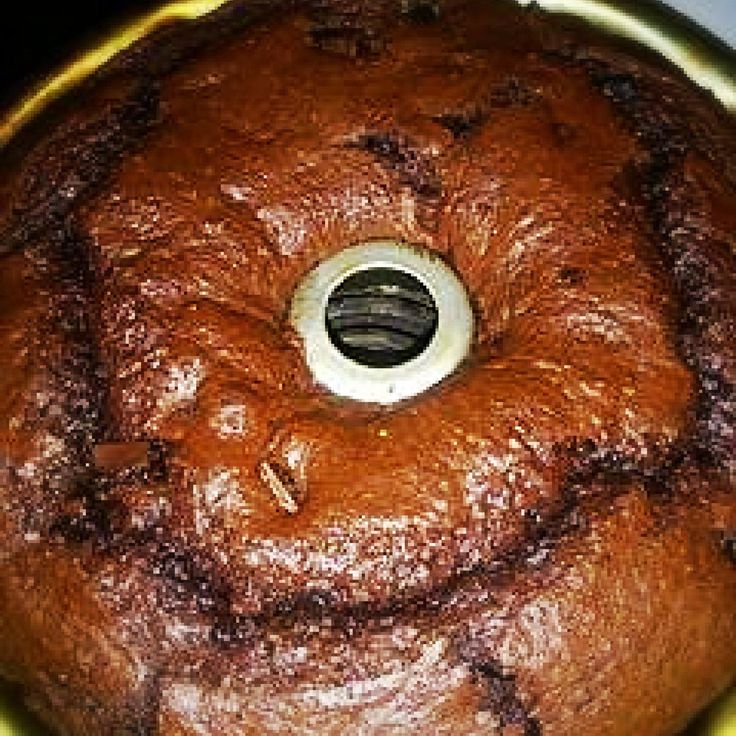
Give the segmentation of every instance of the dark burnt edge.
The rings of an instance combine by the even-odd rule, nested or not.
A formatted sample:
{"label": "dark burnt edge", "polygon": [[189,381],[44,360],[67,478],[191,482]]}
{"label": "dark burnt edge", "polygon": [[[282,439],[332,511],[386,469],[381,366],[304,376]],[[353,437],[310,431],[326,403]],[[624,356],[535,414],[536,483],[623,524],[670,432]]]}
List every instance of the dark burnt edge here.
{"label": "dark burnt edge", "polygon": [[174,608],[183,603],[193,602],[197,612],[217,619],[231,609],[232,590],[229,583],[222,574],[216,562],[203,552],[194,550],[182,541],[173,539],[162,539],[156,541],[148,550],[149,568],[152,575],[162,581],[165,593],[164,605],[168,602],[172,603]]}
{"label": "dark burnt edge", "polygon": [[486,105],[491,109],[499,109],[520,106],[524,107],[530,105],[538,99],[539,95],[533,90],[521,79],[514,75],[509,75],[504,82],[493,87],[490,91]]}
{"label": "dark burnt edge", "polygon": [[148,463],[146,467],[125,471],[125,482],[130,482],[127,477],[132,473],[134,482],[143,483],[164,483],[170,478],[170,459],[173,453],[173,442],[157,438],[148,439],[148,451],[147,455]]}
{"label": "dark burnt edge", "polygon": [[[11,213],[9,223],[1,234],[0,256],[21,248],[27,244],[50,236],[63,248],[64,239],[52,234],[66,227],[65,221],[80,200],[98,189],[125,153],[149,131],[158,118],[159,98],[157,85],[148,80],[142,80],[132,95],[124,102],[114,106],[104,115],[84,125],[81,130],[61,131],[36,148],[29,156],[29,165],[19,181],[21,205]],[[70,144],[69,137],[80,138]]]}
{"label": "dark burnt edge", "polygon": [[719,354],[709,348],[706,330],[714,324],[721,325],[723,335],[734,334],[734,308],[718,285],[721,275],[713,261],[715,253],[727,261],[729,273],[736,274],[736,257],[727,246],[706,235],[692,216],[692,204],[684,174],[684,157],[694,145],[691,132],[677,110],[665,105],[645,83],[630,73],[616,71],[602,61],[586,60],[585,66],[594,85],[612,102],[649,154],[647,160],[631,163],[636,176],[635,186],[644,204],[655,238],[655,246],[672,280],[677,304],[677,348],[685,364],[692,370],[697,382],[696,427],[693,445],[693,460],[706,468],[720,468],[732,473],[736,468],[735,445],[732,434],[736,431],[736,385],[727,371]]}
{"label": "dark burnt edge", "polygon": [[[155,439],[149,442],[148,466],[105,473],[94,462],[94,445],[117,437],[119,433],[109,412],[109,377],[99,349],[99,341],[94,327],[99,321],[95,288],[95,269],[91,260],[92,246],[70,216],[59,223],[39,250],[39,263],[57,287],[48,317],[49,328],[60,337],[64,353],[61,360],[48,359],[48,369],[64,402],[61,429],[76,462],[71,474],[64,477],[47,474],[45,494],[59,497],[61,510],[50,523],[48,533],[51,538],[75,543],[94,542],[98,545],[109,545],[125,523],[125,506],[116,491],[125,485],[164,482],[168,476],[169,443]],[[73,512],[64,509],[70,505],[75,507]]]}
{"label": "dark burnt edge", "polygon": [[[49,535],[53,541],[83,547],[96,554],[111,557],[132,556],[142,559],[150,575],[161,582],[161,603],[165,609],[192,605],[202,615],[221,616],[231,608],[232,589],[219,567],[209,555],[194,548],[183,540],[168,536],[158,520],[139,528],[130,526],[126,504],[118,492],[120,485],[125,485],[119,476],[87,472],[74,487],[68,498],[79,501],[80,508],[71,513],[58,514],[51,525]],[[151,477],[132,470],[124,482],[140,484],[148,482]]]}
{"label": "dark burnt edge", "polygon": [[433,120],[451,133],[454,139],[465,139],[481,128],[488,118],[487,114],[480,106],[476,106],[467,110],[450,110],[435,116]]}
{"label": "dark burnt edge", "polygon": [[357,26],[346,24],[337,26],[322,24],[313,26],[309,32],[309,41],[311,45],[325,52],[362,59],[377,57],[385,48],[385,39],[372,30]]}
{"label": "dark burnt edge", "polygon": [[45,355],[46,365],[56,395],[61,398],[61,406],[53,401],[38,418],[53,432],[63,436],[67,445],[67,454],[73,461],[60,473],[52,468],[46,475],[43,486],[44,495],[52,506],[70,494],[89,495],[92,460],[92,448],[104,435],[107,424],[106,408],[107,380],[93,331],[94,318],[91,312],[94,283],[85,240],[71,220],[57,221],[55,231],[49,232],[38,253],[39,265],[56,287],[47,316],[49,330],[61,340],[61,354]]}
{"label": "dark burnt edge", "polygon": [[[324,52],[361,59],[368,59],[377,57],[385,50],[387,43],[378,14],[371,11],[370,4],[324,0],[314,0],[306,3],[311,24],[307,32],[307,43]],[[380,14],[380,3],[375,7]]]}
{"label": "dark burnt edge", "polygon": [[566,286],[579,286],[586,282],[587,277],[587,273],[584,268],[569,266],[564,266],[557,272],[557,278],[560,283]]}
{"label": "dark burnt edge", "polygon": [[439,19],[441,11],[441,0],[401,0],[402,10],[402,14],[411,22],[415,24],[422,25],[431,24]]}
{"label": "dark burnt edge", "polygon": [[368,130],[346,142],[346,147],[364,151],[373,157],[378,165],[397,178],[399,183],[409,188],[417,199],[417,219],[420,225],[430,231],[436,231],[439,223],[439,211],[443,193],[443,185],[441,177],[430,157],[417,149],[416,144],[398,131]]}
{"label": "dark burnt edge", "polygon": [[395,21],[403,20],[416,25],[427,25],[436,22],[440,16],[441,0],[306,0],[299,5],[307,9],[311,25],[307,33],[307,42],[322,51],[362,59],[369,59],[379,57],[388,46],[387,32]]}
{"label": "dark burnt edge", "polygon": [[52,524],[50,534],[52,542],[76,546],[106,557],[130,557],[141,560],[151,577],[160,582],[159,603],[163,610],[180,610],[192,607],[200,614],[212,617],[214,621],[223,621],[232,607],[232,589],[219,566],[208,554],[196,549],[182,540],[168,536],[162,526],[156,523],[140,528],[132,528],[127,522],[127,509],[123,501],[116,496],[109,483],[97,478],[76,489],[75,493],[82,503],[81,511],[59,515]]}
{"label": "dark burnt edge", "polygon": [[329,617],[335,629],[355,630],[367,621],[439,610],[455,598],[459,591],[472,580],[480,580],[486,590],[496,589],[522,570],[543,570],[550,556],[568,535],[584,533],[589,525],[590,507],[600,510],[628,491],[633,484],[641,487],[652,501],[667,503],[675,497],[680,470],[692,459],[694,451],[688,440],[651,450],[649,463],[642,462],[620,450],[597,446],[592,440],[584,440],[556,448],[559,462],[568,467],[559,498],[545,508],[530,507],[523,512],[524,531],[520,542],[494,559],[458,573],[434,589],[411,597],[395,598],[386,603],[341,604],[338,594],[328,589],[302,591],[267,603],[259,613],[253,615],[227,616],[216,621],[212,633],[212,640],[227,647],[250,641],[257,631],[275,620],[289,626],[304,618],[315,619]]}
{"label": "dark burnt edge", "polygon": [[258,628],[252,616],[240,615],[226,614],[214,618],[209,635],[211,644],[221,650],[235,650],[252,647],[258,638]]}
{"label": "dark burnt edge", "polygon": [[730,530],[723,530],[718,533],[718,544],[720,548],[729,560],[736,566],[736,528]]}
{"label": "dark burnt edge", "polygon": [[465,109],[455,110],[448,110],[438,115],[434,116],[433,120],[451,133],[454,139],[461,140],[467,138],[481,129],[491,116],[494,110],[518,106],[528,106],[538,99],[538,95],[516,76],[510,75],[501,83],[491,88],[487,95],[472,106]]}
{"label": "dark burnt edge", "polygon": [[[75,484],[73,492],[66,499],[65,510],[58,514],[49,525],[48,535],[52,542],[64,544],[83,544],[93,541],[105,544],[114,536],[115,520],[122,517],[125,510],[122,504],[111,502],[105,498],[106,494],[101,490],[100,483],[87,478],[82,478]],[[69,502],[77,499],[78,504],[73,511],[68,510]]]}
{"label": "dark burnt edge", "polygon": [[691,437],[686,437],[669,445],[658,445],[652,442],[647,446],[648,454],[646,463],[627,453],[623,449],[600,446],[590,439],[569,443],[564,451],[564,456],[569,464],[565,486],[567,493],[573,487],[580,494],[583,488],[591,485],[591,479],[598,479],[609,485],[616,485],[636,483],[650,496],[662,499],[671,498],[676,494],[680,474],[690,461],[700,461],[700,455],[697,443]]}
{"label": "dark burnt edge", "polygon": [[[725,252],[728,247],[706,236],[687,216],[687,189],[681,172],[672,172],[667,178],[654,185],[649,195],[653,221],[661,234],[663,257],[670,269],[681,303],[678,346],[686,363],[697,376],[698,390],[696,413],[697,450],[703,462],[726,471],[735,479],[736,463],[736,383],[722,355],[723,346],[710,346],[707,334],[708,328],[717,325],[725,339],[736,334],[735,309],[723,303],[730,296],[719,289],[717,267],[702,250]],[[736,257],[728,249],[728,272],[736,275]]]}
{"label": "dark burnt edge", "polygon": [[532,715],[531,710],[523,701],[519,693],[515,675],[507,671],[498,661],[491,659],[481,659],[475,662],[471,659],[469,663],[471,672],[476,680],[485,683],[485,694],[480,707],[480,712],[489,712],[498,718],[499,724],[502,728],[513,726],[521,730],[520,736],[542,736],[543,731],[540,721]]}
{"label": "dark burnt edge", "polygon": [[345,146],[367,152],[383,167],[397,175],[401,183],[407,186],[419,197],[434,201],[442,196],[442,183],[441,178],[430,158],[418,150],[415,144],[400,133],[389,131],[366,131],[348,142]]}
{"label": "dark burnt edge", "polygon": [[[125,468],[111,473],[97,469],[91,459],[91,450],[85,445],[81,456],[85,458],[79,474],[73,483],[68,483],[69,490],[65,498],[75,508],[62,510],[52,521],[49,528],[49,537],[64,543],[89,544],[99,551],[110,551],[131,536],[128,531],[128,510],[123,497],[126,487],[167,483],[169,476],[168,457],[170,452],[168,444],[162,441],[155,440],[150,442],[149,455],[149,465],[143,467]],[[146,540],[143,533],[136,543],[141,544]]]}
{"label": "dark burnt edge", "polygon": [[64,354],[56,361],[50,360],[47,367],[59,392],[65,399],[65,419],[71,423],[62,427],[76,454],[86,465],[91,462],[91,445],[100,438],[99,429],[102,417],[102,409],[97,397],[103,378],[99,356],[95,348],[89,311],[93,281],[85,245],[79,233],[70,221],[61,222],[42,247],[47,252],[40,254],[43,261],[42,267],[57,287],[47,316],[51,330],[62,339]]}

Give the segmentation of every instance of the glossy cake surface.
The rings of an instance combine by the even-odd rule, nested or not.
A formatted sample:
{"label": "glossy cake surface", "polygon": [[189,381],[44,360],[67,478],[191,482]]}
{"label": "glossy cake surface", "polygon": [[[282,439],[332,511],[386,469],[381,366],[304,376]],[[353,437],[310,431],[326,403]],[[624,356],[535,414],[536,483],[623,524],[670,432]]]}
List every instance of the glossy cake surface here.
{"label": "glossy cake surface", "polygon": [[[484,1],[415,4],[326,2],[288,7],[263,3],[232,8],[188,33],[166,31],[109,68],[80,93],[82,102],[4,173],[0,186],[0,346],[7,365],[0,380],[0,674],[24,685],[34,705],[63,734],[523,734],[672,734],[728,683],[736,670],[736,257],[736,123],[670,69],[532,11]],[[389,408],[340,399],[313,380],[288,314],[293,293],[312,269],[351,245],[385,239],[405,242],[444,261],[465,286],[475,315],[473,346],[462,366],[436,387]]]}

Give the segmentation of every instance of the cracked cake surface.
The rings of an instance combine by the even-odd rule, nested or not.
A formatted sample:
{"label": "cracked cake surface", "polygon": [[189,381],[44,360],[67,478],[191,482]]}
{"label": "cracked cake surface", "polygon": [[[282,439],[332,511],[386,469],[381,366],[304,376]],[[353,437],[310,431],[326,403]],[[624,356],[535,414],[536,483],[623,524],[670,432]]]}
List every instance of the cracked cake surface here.
{"label": "cracked cake surface", "polygon": [[[31,705],[62,735],[419,734],[676,734],[736,673],[736,121],[659,60],[533,10],[480,0],[234,4],[189,28],[165,28],[99,73],[21,155],[9,153],[0,182],[0,616],[0,676],[21,684]],[[471,354],[447,380],[406,402],[384,407],[337,398],[313,380],[288,314],[293,291],[314,267],[352,244],[388,238],[421,247],[446,262],[466,287],[476,318]]]}

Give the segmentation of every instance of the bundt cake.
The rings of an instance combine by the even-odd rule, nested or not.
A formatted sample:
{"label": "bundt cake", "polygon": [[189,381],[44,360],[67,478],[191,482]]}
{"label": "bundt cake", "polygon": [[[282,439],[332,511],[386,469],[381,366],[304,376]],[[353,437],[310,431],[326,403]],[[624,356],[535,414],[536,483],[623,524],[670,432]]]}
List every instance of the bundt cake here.
{"label": "bundt cake", "polygon": [[655,56],[539,11],[497,0],[257,2],[232,3],[197,23],[164,28],[100,70],[69,100],[6,150],[0,184],[0,676],[21,686],[32,708],[62,736],[165,736],[328,735],[671,736],[735,678],[736,653],[736,120],[712,99]]}

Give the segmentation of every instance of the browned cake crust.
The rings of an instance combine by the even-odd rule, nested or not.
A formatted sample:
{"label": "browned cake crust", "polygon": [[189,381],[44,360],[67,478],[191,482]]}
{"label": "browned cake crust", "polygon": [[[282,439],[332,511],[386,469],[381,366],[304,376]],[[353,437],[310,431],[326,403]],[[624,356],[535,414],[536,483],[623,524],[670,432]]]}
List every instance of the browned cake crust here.
{"label": "browned cake crust", "polygon": [[[732,679],[736,668],[736,123],[676,72],[529,9],[478,2],[390,3],[237,4],[190,30],[167,30],[102,73],[27,154],[4,167],[0,204],[0,675],[22,685],[33,706],[63,735],[238,736],[246,734],[452,734],[656,736],[675,733]],[[450,379],[415,398],[387,409],[338,399],[313,382],[287,315],[293,290],[314,266],[349,245],[377,238],[405,240],[440,255],[466,284],[477,317],[473,354]],[[300,510],[286,514],[271,491],[266,466],[292,491]]]}

